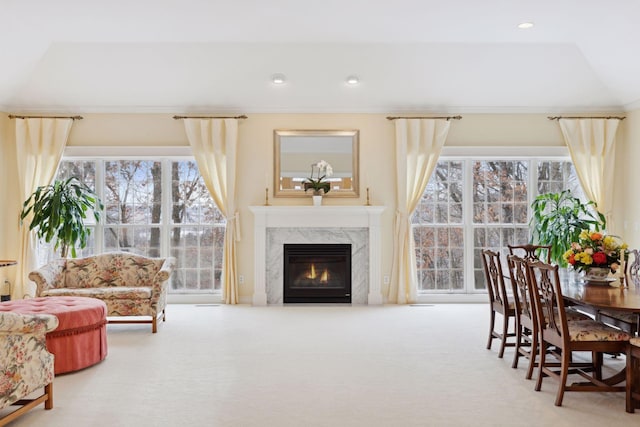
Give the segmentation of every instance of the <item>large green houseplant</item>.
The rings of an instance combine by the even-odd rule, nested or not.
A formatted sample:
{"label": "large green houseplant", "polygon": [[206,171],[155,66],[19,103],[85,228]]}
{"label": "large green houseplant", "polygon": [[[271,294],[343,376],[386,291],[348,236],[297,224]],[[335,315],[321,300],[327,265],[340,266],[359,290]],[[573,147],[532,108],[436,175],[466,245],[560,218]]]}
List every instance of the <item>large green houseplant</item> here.
{"label": "large green houseplant", "polygon": [[578,242],[581,230],[588,230],[600,231],[606,228],[606,218],[596,210],[596,204],[591,201],[584,203],[578,198],[572,195],[570,190],[565,190],[557,193],[547,193],[537,196],[532,205],[532,217],[529,222],[532,230],[532,243],[539,245],[551,245],[551,261],[561,266],[568,265],[562,256],[570,247],[572,242]]}
{"label": "large green houseplant", "polygon": [[89,211],[97,222],[100,218],[103,204],[93,191],[87,186],[79,181],[74,177],[65,180],[57,181],[52,184],[38,187],[24,203],[21,214],[21,222],[26,219],[30,221],[29,230],[36,230],[36,234],[39,239],[43,239],[48,243],[55,240],[54,250],[60,249],[60,257],[67,258],[70,248],[72,257],[76,257],[76,247],[85,248],[91,229],[85,225],[85,220]]}

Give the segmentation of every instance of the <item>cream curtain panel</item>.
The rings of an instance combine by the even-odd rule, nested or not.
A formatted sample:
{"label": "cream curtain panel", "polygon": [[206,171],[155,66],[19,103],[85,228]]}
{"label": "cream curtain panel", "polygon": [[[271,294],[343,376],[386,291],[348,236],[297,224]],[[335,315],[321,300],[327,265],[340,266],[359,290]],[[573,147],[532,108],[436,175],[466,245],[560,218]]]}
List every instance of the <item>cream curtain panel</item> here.
{"label": "cream curtain panel", "polygon": [[240,240],[240,226],[236,200],[236,169],[238,130],[238,123],[236,119],[184,119],[185,128],[189,142],[193,149],[195,158],[204,181],[216,204],[226,219],[226,228],[223,255],[223,298],[226,304],[238,304],[236,241]]}
{"label": "cream curtain panel", "polygon": [[392,269],[392,281],[389,289],[388,300],[400,304],[407,304],[415,301],[417,290],[417,276],[415,250],[410,220],[436,165],[449,130],[450,122],[443,119],[395,119],[396,139],[396,178],[397,208],[395,219],[394,250]]}
{"label": "cream curtain panel", "polygon": [[564,138],[567,145],[579,179],[586,196],[597,204],[598,211],[604,215],[607,221],[607,228],[615,230],[615,226],[612,222],[613,197],[615,162],[615,138],[620,119],[592,119],[559,119],[559,124]]}
{"label": "cream curtain panel", "polygon": [[[24,118],[26,119],[16,118],[16,145],[19,193],[23,202],[35,191],[37,187],[50,184],[60,162],[74,119]],[[28,273],[38,267],[36,254],[37,244],[37,239],[34,232],[29,231],[30,218],[27,217],[20,229],[20,251],[18,257],[18,269],[15,285],[12,292],[12,299],[20,299],[26,296],[35,296],[35,288],[29,285]]]}

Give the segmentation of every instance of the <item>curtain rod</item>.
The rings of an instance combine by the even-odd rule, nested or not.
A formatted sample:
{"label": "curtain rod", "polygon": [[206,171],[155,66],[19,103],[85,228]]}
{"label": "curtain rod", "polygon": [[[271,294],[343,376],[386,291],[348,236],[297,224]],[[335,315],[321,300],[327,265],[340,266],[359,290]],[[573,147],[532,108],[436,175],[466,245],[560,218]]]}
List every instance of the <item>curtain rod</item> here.
{"label": "curtain rod", "polygon": [[174,114],[173,119],[177,120],[182,119],[245,119],[249,118],[245,115],[233,116],[183,116],[175,115]]}
{"label": "curtain rod", "polygon": [[448,121],[449,120],[458,120],[462,119],[462,116],[458,115],[456,116],[452,116],[432,117],[408,117],[396,116],[398,117],[392,116],[388,116],[387,118],[388,120],[405,119],[444,119]]}
{"label": "curtain rod", "polygon": [[586,116],[582,117],[574,116],[548,116],[547,118],[550,120],[571,119],[614,119],[623,120],[627,117],[621,116],[623,117],[617,116]]}
{"label": "curtain rod", "polygon": [[38,118],[42,118],[61,119],[83,120],[83,117],[78,115],[79,116],[25,116],[13,115],[9,114],[9,119],[17,119]]}

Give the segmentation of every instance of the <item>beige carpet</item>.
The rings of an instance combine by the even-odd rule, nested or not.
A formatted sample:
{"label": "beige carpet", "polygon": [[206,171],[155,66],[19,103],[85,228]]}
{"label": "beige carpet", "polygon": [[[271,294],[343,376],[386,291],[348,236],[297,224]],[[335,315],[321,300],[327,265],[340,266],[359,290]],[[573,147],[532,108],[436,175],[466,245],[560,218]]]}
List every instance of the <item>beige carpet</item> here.
{"label": "beige carpet", "polygon": [[[485,349],[488,324],[488,307],[483,304],[456,305],[363,307],[306,305],[276,307],[171,305],[167,310],[167,320],[154,335],[146,325],[110,325],[108,329],[109,355],[104,362],[80,372],[61,376],[55,379],[55,408],[48,412],[40,406],[11,425],[56,427],[83,426],[431,426],[640,426],[640,413],[625,414],[623,393],[567,393],[561,409],[553,405],[557,383],[547,378],[540,393],[533,390],[534,382],[525,380],[525,363],[515,370],[510,367],[513,350],[508,348],[504,360],[497,359],[497,343],[491,351]],[[607,363],[625,363],[607,358]]]}

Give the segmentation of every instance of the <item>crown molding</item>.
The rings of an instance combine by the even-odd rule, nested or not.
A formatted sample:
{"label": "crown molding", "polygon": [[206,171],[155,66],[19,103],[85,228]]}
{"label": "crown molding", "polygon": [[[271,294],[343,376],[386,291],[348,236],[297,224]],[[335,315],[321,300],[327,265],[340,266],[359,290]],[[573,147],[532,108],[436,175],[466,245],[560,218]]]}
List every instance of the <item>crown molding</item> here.
{"label": "crown molding", "polygon": [[354,114],[502,114],[547,114],[551,115],[566,114],[584,114],[588,113],[615,114],[640,108],[640,100],[623,106],[618,105],[585,107],[581,106],[552,107],[512,106],[426,106],[406,107],[398,106],[376,107],[315,107],[311,106],[291,107],[272,106],[256,108],[240,108],[236,106],[200,106],[196,107],[182,106],[150,106],[146,105],[130,106],[100,106],[96,105],[56,106],[44,106],[8,105],[0,106],[0,111],[15,114],[205,114]]}

